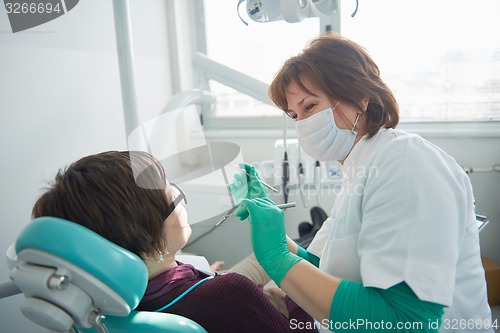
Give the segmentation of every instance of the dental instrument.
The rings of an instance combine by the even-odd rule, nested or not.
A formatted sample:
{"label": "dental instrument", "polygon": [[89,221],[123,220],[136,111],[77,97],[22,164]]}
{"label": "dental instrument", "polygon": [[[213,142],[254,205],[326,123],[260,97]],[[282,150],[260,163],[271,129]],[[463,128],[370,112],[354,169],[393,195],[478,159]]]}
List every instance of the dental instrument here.
{"label": "dental instrument", "polygon": [[215,227],[217,227],[227,219],[228,217],[233,216],[234,211],[235,211],[238,206],[236,205],[232,207],[223,215],[223,217],[216,223]]}
{"label": "dental instrument", "polygon": [[[222,223],[228,218],[232,216],[234,216],[234,212],[238,206],[233,206],[232,208],[227,211],[225,215],[217,222],[215,226],[217,227],[218,226]],[[296,203],[294,202],[289,202],[291,203],[279,204],[278,203],[277,207],[283,210],[285,210],[289,208],[292,208],[296,206]]]}
{"label": "dental instrument", "polygon": [[[258,180],[266,187],[274,192],[278,193],[279,191],[279,190],[263,181],[264,180],[260,179]],[[250,174],[244,169],[243,169],[237,165],[233,164],[232,165],[240,171],[244,173],[248,176],[250,176]]]}
{"label": "dental instrument", "polygon": [[321,180],[321,166],[319,161],[317,160],[316,159],[315,165],[314,174],[316,189],[316,194],[317,206],[320,206],[321,194],[321,185],[322,187]]}
{"label": "dental instrument", "polygon": [[[190,246],[198,241],[212,232],[229,217],[234,216],[234,212],[238,206],[237,205],[232,207],[222,216],[222,217],[218,222],[207,231],[196,238],[187,243],[185,247]],[[289,202],[291,203],[277,205],[279,208],[283,210],[297,206],[295,202]]]}
{"label": "dental instrument", "polygon": [[299,162],[298,167],[298,181],[299,191],[303,205],[304,208],[307,208],[308,206],[307,202],[305,201],[304,184],[304,170],[302,161],[301,156],[301,148],[302,147],[298,146],[298,158]]}
{"label": "dental instrument", "polygon": [[288,117],[285,112],[284,114],[283,112],[283,117],[284,121],[283,126],[283,132],[284,140],[283,144],[284,150],[284,157],[282,165],[282,182],[284,198],[284,203],[288,203],[288,187],[287,187],[289,180],[289,166],[287,148],[287,126],[286,121]]}
{"label": "dental instrument", "polygon": [[289,202],[291,203],[279,204],[278,203],[277,207],[283,210],[285,210],[289,208],[293,208],[296,207],[296,203],[294,202]]}

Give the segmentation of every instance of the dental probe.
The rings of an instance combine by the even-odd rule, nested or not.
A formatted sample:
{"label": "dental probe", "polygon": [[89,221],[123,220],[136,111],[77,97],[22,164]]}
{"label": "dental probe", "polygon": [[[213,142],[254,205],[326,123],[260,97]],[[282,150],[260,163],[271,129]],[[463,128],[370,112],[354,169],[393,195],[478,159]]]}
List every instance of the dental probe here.
{"label": "dental probe", "polygon": [[278,203],[277,207],[283,210],[285,210],[289,208],[292,208],[296,206],[296,203],[294,202],[289,202],[291,203],[279,204]]}
{"label": "dental probe", "polygon": [[[215,226],[217,227],[229,217],[232,216],[234,216],[234,212],[238,206],[234,206],[227,212]],[[281,204],[277,205],[277,207],[283,210],[285,210],[289,208],[292,208],[296,206],[296,203],[294,202],[289,202],[291,203]]]}
{"label": "dental probe", "polygon": [[[234,211],[239,207],[235,205],[226,212],[226,213],[218,223],[210,228],[209,230],[196,238],[190,241],[186,246],[187,246],[191,245],[210,233],[229,217],[234,215]],[[280,209],[284,210],[288,208],[291,208],[296,206],[296,202],[292,202],[290,203],[277,205]]]}
{"label": "dental probe", "polygon": [[[279,190],[263,181],[264,180],[260,179],[258,180],[266,187],[274,192],[278,193],[279,191]],[[238,166],[234,164],[230,164],[239,170],[240,171],[244,173],[248,176],[250,177],[250,174],[245,170]]]}

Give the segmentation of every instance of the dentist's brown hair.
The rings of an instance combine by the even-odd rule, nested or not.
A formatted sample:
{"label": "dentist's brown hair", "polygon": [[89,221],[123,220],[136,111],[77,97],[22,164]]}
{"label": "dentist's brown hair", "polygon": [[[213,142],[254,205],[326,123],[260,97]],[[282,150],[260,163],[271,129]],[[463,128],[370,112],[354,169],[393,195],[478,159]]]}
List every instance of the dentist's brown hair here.
{"label": "dentist's brown hair", "polygon": [[[363,131],[370,138],[376,134],[380,128],[395,128],[399,121],[399,107],[392,92],[380,77],[380,70],[369,54],[363,47],[350,40],[335,34],[328,34],[313,39],[301,53],[287,60],[275,76],[269,88],[269,95],[271,99],[278,107],[284,111],[288,109],[287,101],[285,95],[285,90],[291,82],[295,82],[304,91],[311,93],[300,80],[306,77],[318,88],[328,94],[331,99],[349,103],[358,107],[360,113],[364,119],[364,126]],[[364,108],[362,101],[368,97],[368,105]]]}

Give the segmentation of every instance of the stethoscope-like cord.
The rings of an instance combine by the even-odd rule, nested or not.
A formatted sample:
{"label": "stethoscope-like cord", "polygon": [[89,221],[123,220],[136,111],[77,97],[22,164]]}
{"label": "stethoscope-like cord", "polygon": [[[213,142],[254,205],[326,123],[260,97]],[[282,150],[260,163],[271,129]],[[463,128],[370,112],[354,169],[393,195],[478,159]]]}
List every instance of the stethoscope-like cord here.
{"label": "stethoscope-like cord", "polygon": [[170,302],[164,306],[156,310],[153,311],[156,312],[160,312],[168,308],[176,303],[194,289],[201,284],[215,277],[215,275],[213,276],[209,276],[199,281],[193,285],[185,291],[180,295]]}

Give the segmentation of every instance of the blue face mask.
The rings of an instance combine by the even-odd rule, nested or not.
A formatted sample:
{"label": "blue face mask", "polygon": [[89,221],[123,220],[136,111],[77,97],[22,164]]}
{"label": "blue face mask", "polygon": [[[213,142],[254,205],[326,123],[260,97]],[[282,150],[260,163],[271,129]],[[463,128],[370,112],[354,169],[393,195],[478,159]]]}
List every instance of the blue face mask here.
{"label": "blue face mask", "polygon": [[344,160],[352,148],[358,132],[354,130],[360,115],[358,114],[352,130],[340,129],[335,123],[332,109],[328,108],[313,115],[303,120],[296,121],[295,125],[298,137],[299,143],[303,150],[309,155],[319,161],[325,161]]}

